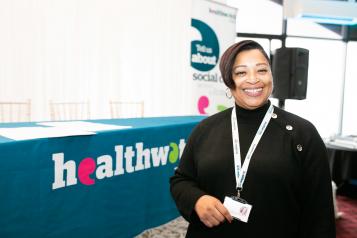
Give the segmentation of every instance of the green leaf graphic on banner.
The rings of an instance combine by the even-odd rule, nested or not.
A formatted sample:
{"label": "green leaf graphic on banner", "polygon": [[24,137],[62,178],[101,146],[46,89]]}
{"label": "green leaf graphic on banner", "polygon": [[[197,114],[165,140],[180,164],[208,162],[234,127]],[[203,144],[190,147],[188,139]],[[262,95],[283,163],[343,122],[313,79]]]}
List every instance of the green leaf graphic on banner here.
{"label": "green leaf graphic on banner", "polygon": [[217,105],[217,109],[219,112],[222,111],[227,110],[225,109],[229,108],[223,105]]}
{"label": "green leaf graphic on banner", "polygon": [[177,144],[172,142],[171,144],[170,142],[170,148],[171,146],[172,150],[169,154],[169,159],[170,163],[174,163],[176,162],[178,158],[179,152]]}

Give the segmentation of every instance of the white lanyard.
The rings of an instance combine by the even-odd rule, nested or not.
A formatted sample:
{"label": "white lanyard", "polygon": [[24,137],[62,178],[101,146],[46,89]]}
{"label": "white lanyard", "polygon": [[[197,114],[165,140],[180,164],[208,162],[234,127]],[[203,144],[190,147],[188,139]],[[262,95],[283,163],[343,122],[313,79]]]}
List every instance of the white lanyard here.
{"label": "white lanyard", "polygon": [[254,138],[246,155],[245,160],[242,167],[241,163],[241,159],[240,146],[238,126],[236,114],[236,108],[234,107],[232,111],[231,117],[232,131],[233,144],[234,160],[235,168],[236,182],[238,194],[238,198],[240,196],[240,192],[242,189],[252,155],[256,148],[256,147],[260,140],[270,120],[273,113],[274,109],[273,105],[271,104],[264,117]]}

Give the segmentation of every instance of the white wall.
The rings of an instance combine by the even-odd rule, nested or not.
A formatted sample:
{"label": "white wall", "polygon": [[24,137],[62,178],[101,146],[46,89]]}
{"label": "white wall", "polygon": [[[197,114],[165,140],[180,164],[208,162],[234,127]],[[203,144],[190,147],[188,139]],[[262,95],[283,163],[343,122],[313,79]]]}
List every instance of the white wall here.
{"label": "white wall", "polygon": [[33,104],[33,121],[49,120],[48,101],[77,101],[90,100],[93,118],[109,118],[109,99],[145,100],[145,116],[179,115],[186,114],[188,100],[185,96],[184,88],[189,75],[190,19],[191,0],[153,0],[149,1],[129,0],[0,0],[0,100],[12,101],[30,98]]}
{"label": "white wall", "polygon": [[308,81],[306,100],[286,100],[285,109],[311,121],[317,128],[321,136],[326,138],[337,133],[339,129],[340,116],[341,98],[343,83],[345,43],[341,41],[333,40],[308,39],[288,37],[286,43],[288,47],[301,47],[309,50],[309,58]]}
{"label": "white wall", "polygon": [[343,114],[343,121],[342,134],[347,135],[357,135],[357,112],[356,108],[357,100],[357,69],[356,65],[357,59],[357,42],[350,42],[347,46],[347,60],[346,58],[347,63],[345,79],[344,105]]}

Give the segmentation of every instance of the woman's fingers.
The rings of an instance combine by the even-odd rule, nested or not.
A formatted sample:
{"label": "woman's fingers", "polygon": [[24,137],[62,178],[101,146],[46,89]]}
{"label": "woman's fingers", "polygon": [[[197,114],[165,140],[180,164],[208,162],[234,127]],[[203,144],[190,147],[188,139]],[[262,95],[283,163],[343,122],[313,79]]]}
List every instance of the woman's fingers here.
{"label": "woman's fingers", "polygon": [[232,222],[233,218],[229,212],[226,208],[221,202],[219,205],[218,203],[216,207],[217,209],[224,218],[230,223]]}
{"label": "woman's fingers", "polygon": [[230,223],[232,219],[232,218],[227,210],[219,200],[214,197],[207,195],[203,195],[205,196],[200,197],[196,203],[195,206],[195,210],[200,219],[206,226],[211,227],[216,226],[223,222],[227,219]]}
{"label": "woman's fingers", "polygon": [[208,216],[206,217],[201,220],[205,225],[209,227],[213,227],[219,225],[220,223],[221,222],[214,217],[212,216]]}

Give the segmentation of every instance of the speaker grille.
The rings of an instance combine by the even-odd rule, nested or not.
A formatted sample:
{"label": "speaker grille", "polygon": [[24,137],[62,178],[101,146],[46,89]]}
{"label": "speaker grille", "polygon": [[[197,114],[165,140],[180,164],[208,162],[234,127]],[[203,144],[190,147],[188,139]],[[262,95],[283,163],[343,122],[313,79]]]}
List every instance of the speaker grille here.
{"label": "speaker grille", "polygon": [[307,85],[308,73],[308,66],[309,52],[307,49],[299,48],[281,48],[276,50],[273,54],[272,70],[273,74],[274,84],[273,97],[280,99],[297,99],[301,100],[306,98]]}

